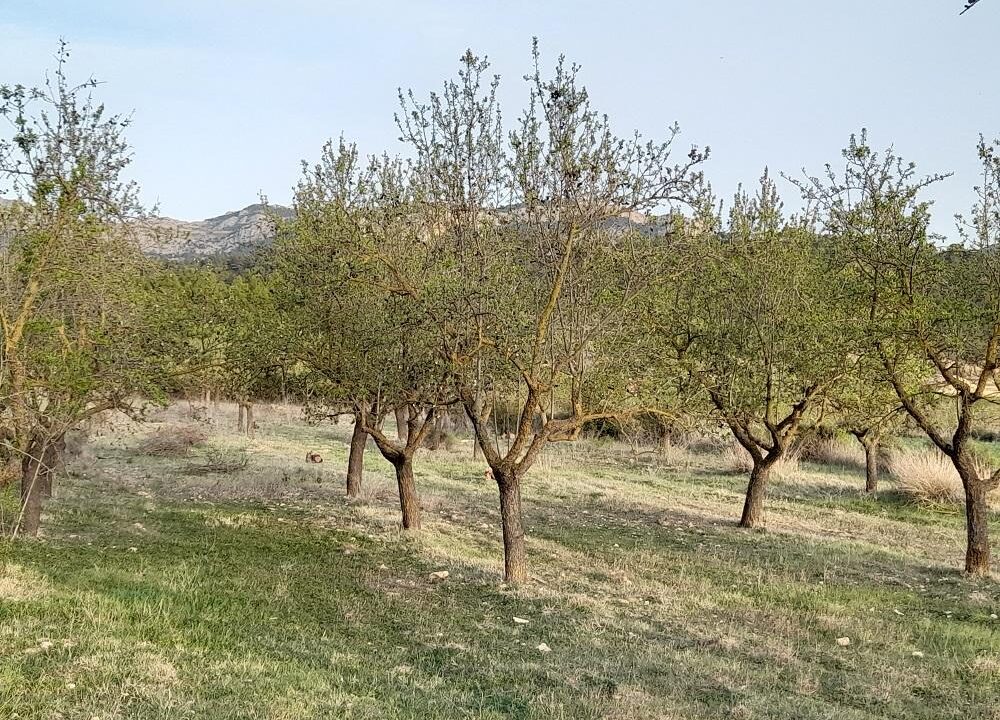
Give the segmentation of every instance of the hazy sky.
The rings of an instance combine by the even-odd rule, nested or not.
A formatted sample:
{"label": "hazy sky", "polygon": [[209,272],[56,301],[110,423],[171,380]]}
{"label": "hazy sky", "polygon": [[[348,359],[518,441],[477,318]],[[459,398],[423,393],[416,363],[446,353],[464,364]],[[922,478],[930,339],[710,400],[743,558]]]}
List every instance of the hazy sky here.
{"label": "hazy sky", "polygon": [[[147,202],[158,201],[163,214],[184,219],[209,217],[250,204],[263,191],[275,202],[287,202],[302,160],[316,157],[324,139],[344,133],[365,151],[400,150],[393,121],[397,87],[412,87],[422,96],[453,74],[466,47],[487,55],[502,78],[506,117],[514,118],[527,93],[522,77],[530,68],[530,36],[539,36],[545,61],[561,53],[579,64],[596,108],[608,113],[619,131],[658,135],[675,120],[682,126],[681,150],[693,143],[712,146],[712,159],[706,169],[717,190],[729,195],[739,182],[753,183],[766,164],[775,172],[821,171],[824,162],[837,160],[849,134],[865,125],[875,145],[891,144],[922,170],[957,173],[935,189],[938,230],[950,230],[952,214],[968,207],[975,178],[977,134],[1000,135],[1000,0],[984,0],[960,19],[961,0],[830,0],[603,2],[472,2],[344,2],[313,0],[175,0],[168,2],[125,0],[0,0],[0,83],[39,83],[61,36],[71,43],[73,75],[102,79],[101,97],[115,111],[133,111],[134,176],[141,182]],[[795,191],[783,183],[790,205]]]}

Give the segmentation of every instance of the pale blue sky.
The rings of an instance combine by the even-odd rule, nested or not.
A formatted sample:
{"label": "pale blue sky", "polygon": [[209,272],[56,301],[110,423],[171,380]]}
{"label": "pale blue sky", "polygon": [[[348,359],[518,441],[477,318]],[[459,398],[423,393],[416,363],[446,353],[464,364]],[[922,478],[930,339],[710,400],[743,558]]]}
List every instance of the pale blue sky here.
{"label": "pale blue sky", "polygon": [[[675,120],[681,124],[683,149],[690,143],[710,144],[714,153],[706,171],[719,191],[729,194],[738,182],[753,183],[766,163],[776,171],[821,170],[823,162],[836,161],[849,133],[867,125],[874,144],[890,144],[926,171],[955,171],[956,177],[935,188],[938,230],[950,231],[952,214],[968,208],[976,167],[974,148],[978,133],[1000,136],[1000,0],[985,0],[960,19],[961,0],[778,0],[753,3],[744,0],[500,2],[344,2],[312,0],[175,0],[171,2],[124,0],[0,0],[0,82],[38,83],[61,37],[72,43],[72,73],[104,80],[102,96],[113,110],[134,111],[135,174],[148,202],[158,201],[163,214],[185,219],[207,218],[254,202],[261,190],[276,202],[287,202],[302,159],[315,158],[324,139],[344,133],[365,151],[400,150],[393,121],[397,86],[412,87],[422,96],[453,74],[466,47],[489,56],[502,78],[507,117],[514,117],[526,92],[521,76],[530,69],[530,36],[539,35],[546,60],[562,53],[583,66],[582,76],[597,107],[610,115],[617,128],[656,134]],[[791,205],[794,189],[782,186]]]}

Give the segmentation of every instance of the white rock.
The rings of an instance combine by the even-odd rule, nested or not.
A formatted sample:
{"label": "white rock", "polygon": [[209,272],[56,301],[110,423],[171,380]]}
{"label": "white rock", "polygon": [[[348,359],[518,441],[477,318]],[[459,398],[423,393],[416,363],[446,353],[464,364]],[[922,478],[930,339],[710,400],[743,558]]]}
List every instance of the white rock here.
{"label": "white rock", "polygon": [[527,619],[522,618],[515,616],[512,619],[515,624],[527,625],[530,621]]}
{"label": "white rock", "polygon": [[537,647],[538,650],[543,653],[547,653],[551,652],[551,648],[545,643],[540,643]]}
{"label": "white rock", "polygon": [[836,640],[837,644],[842,647],[846,647],[850,645],[851,641],[849,637],[841,637]]}
{"label": "white rock", "polygon": [[39,642],[39,646],[41,650],[48,650],[52,648],[54,644],[50,641],[46,640]]}
{"label": "white rock", "polygon": [[916,658],[922,658],[924,657],[924,653],[920,651],[913,651],[912,656]]}
{"label": "white rock", "polygon": [[445,570],[438,571],[430,573],[430,578],[433,580],[443,580],[449,577],[449,571]]}

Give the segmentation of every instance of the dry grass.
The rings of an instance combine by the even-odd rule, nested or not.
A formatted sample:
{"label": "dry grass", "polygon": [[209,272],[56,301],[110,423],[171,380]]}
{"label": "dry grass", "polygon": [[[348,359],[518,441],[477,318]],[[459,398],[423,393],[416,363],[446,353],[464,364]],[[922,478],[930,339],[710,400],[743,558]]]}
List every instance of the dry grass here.
{"label": "dry grass", "polygon": [[[964,503],[965,495],[961,479],[951,460],[938,450],[924,449],[926,450],[901,450],[892,454],[889,463],[891,474],[896,478],[900,490],[908,497],[917,503],[931,505],[951,505]],[[981,467],[980,472],[985,475],[986,469]]]}
{"label": "dry grass", "polygon": [[839,438],[818,438],[805,444],[802,450],[801,456],[803,460],[833,467],[850,468],[864,468],[865,464],[864,451],[857,442],[849,442]]}
{"label": "dry grass", "polygon": [[166,425],[158,428],[144,438],[136,448],[141,454],[159,457],[175,457],[187,455],[194,447],[203,443],[207,440],[207,435],[201,428],[189,425]]}
{"label": "dry grass", "polygon": [[[862,473],[805,464],[791,480],[773,483],[767,500],[768,532],[746,533],[735,529],[746,481],[722,472],[722,442],[677,441],[659,458],[655,449],[593,439],[550,446],[524,483],[524,500],[531,582],[517,590],[499,585],[502,562],[495,484],[488,483],[465,435],[454,450],[420,451],[414,468],[424,513],[421,533],[402,533],[392,467],[369,447],[362,500],[344,501],[349,425],[264,422],[252,444],[234,433],[228,407],[225,422],[208,429],[211,443],[185,458],[141,456],[119,450],[135,446],[136,436],[99,439],[95,466],[69,476],[49,505],[45,541],[14,546],[10,564],[38,573],[17,582],[44,580],[45,586],[6,615],[0,600],[0,717],[216,717],[396,719],[417,717],[620,718],[892,718],[919,720],[993,716],[998,656],[995,619],[1000,597],[996,583],[964,581],[957,572],[965,537],[960,514],[931,512],[893,497],[858,497]],[[248,449],[252,462],[230,475],[189,476],[184,469],[211,456],[216,448]],[[305,463],[307,449],[323,453],[322,467]],[[447,569],[447,581],[430,581],[429,573]],[[170,415],[163,424],[184,425],[182,416]]]}

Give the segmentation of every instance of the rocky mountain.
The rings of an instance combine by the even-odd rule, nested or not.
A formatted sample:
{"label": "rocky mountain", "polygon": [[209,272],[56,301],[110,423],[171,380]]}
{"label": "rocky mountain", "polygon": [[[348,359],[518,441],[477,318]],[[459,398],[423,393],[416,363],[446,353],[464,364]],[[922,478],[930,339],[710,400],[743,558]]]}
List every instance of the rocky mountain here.
{"label": "rocky mountain", "polygon": [[201,221],[183,221],[166,218],[156,218],[140,241],[143,251],[150,255],[175,260],[193,260],[217,257],[247,256],[269,245],[273,238],[273,226],[272,217],[290,218],[294,213],[290,208],[272,205],[254,204],[245,208]]}

